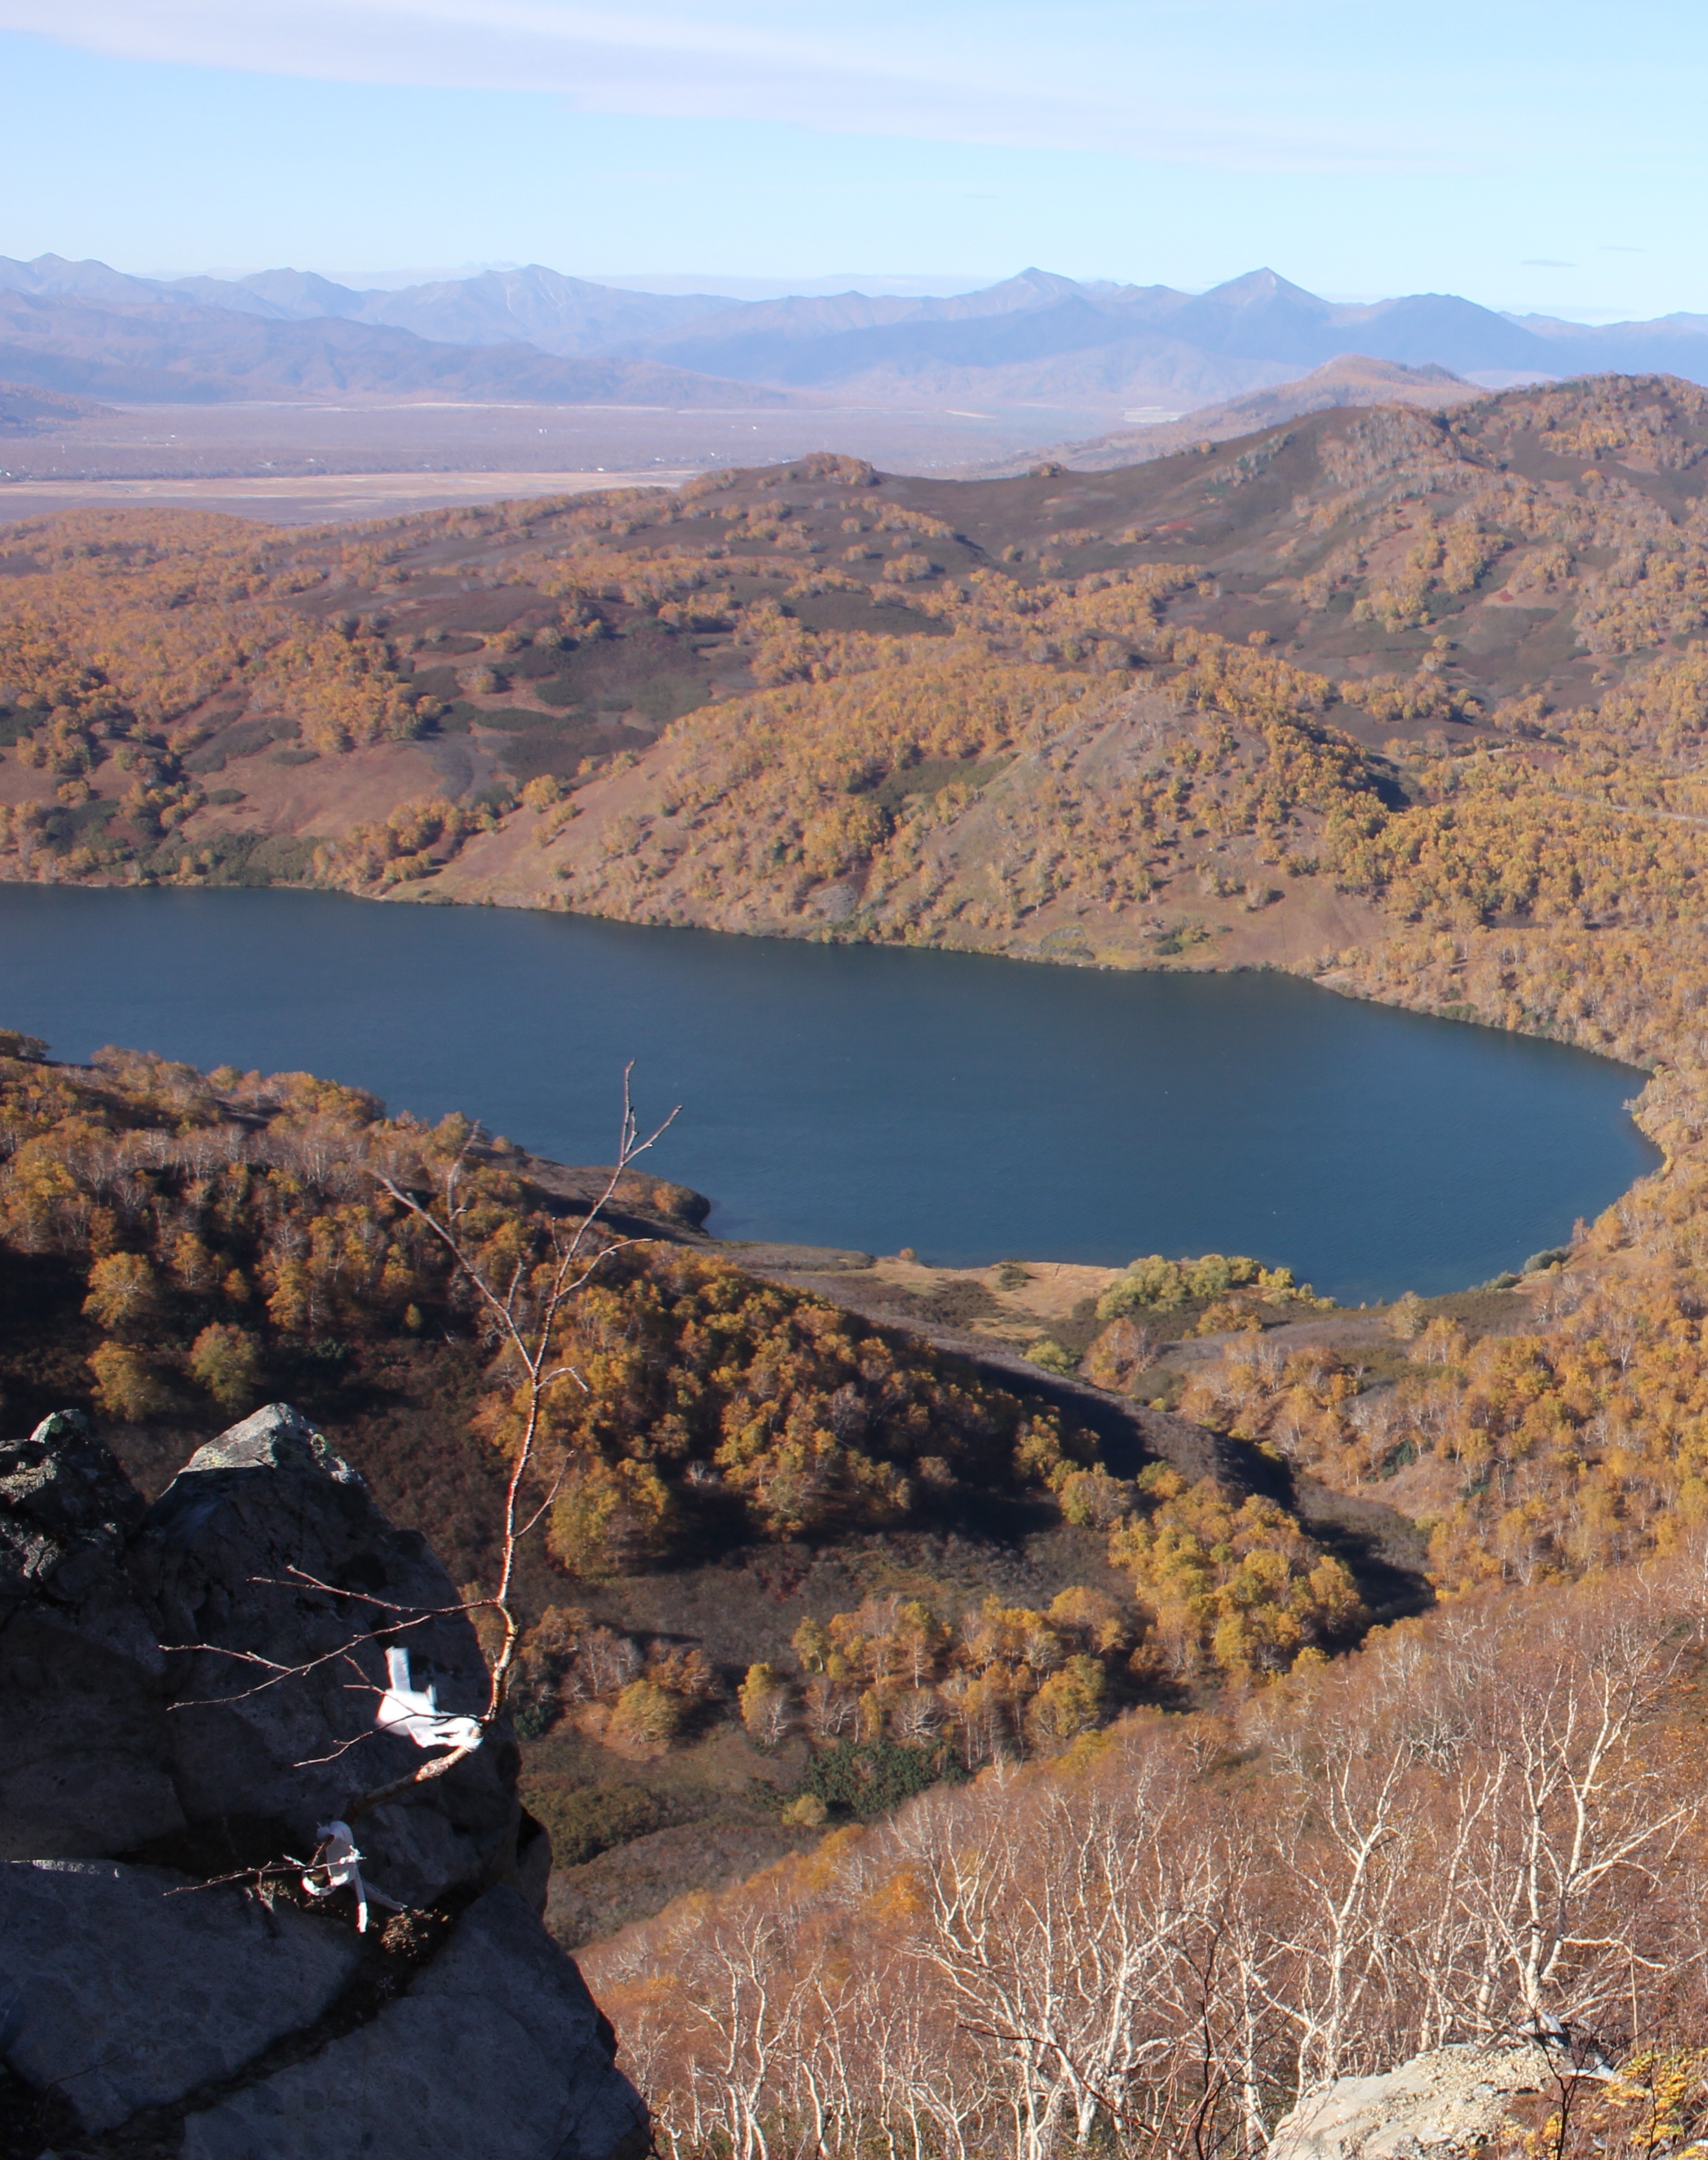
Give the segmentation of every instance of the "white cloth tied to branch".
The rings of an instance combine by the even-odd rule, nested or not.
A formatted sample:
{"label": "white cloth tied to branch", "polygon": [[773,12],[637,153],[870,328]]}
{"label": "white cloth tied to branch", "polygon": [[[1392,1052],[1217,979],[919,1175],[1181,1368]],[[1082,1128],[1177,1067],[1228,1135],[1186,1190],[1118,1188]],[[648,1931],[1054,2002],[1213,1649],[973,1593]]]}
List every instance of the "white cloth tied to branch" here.
{"label": "white cloth tied to branch", "polygon": [[386,1651],[389,1684],[375,1714],[376,1728],[411,1739],[421,1748],[442,1746],[461,1749],[478,1748],[484,1736],[478,1719],[440,1712],[432,1682],[422,1690],[411,1685],[409,1652],[395,1646]]}
{"label": "white cloth tied to branch", "polygon": [[365,1884],[359,1865],[364,1856],[354,1843],[349,1825],[340,1819],[318,1826],[323,1851],[317,1864],[302,1877],[304,1889],[313,1898],[323,1898],[347,1886],[354,1891],[356,1903],[358,1932],[367,1932],[370,1901],[398,1913],[408,1908],[372,1885]]}

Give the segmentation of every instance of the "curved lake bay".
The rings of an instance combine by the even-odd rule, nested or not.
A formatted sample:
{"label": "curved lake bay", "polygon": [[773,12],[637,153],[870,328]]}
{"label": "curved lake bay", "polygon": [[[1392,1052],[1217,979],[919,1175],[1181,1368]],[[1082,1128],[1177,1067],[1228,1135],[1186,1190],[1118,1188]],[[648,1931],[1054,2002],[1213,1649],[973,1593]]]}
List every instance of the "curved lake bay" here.
{"label": "curved lake bay", "polygon": [[540,1152],[576,1162],[609,1159],[624,1062],[633,1057],[642,1117],[684,1106],[652,1166],[714,1197],[719,1234],[841,1244],[966,1265],[1007,1256],[1121,1263],[1141,1253],[1250,1252],[1350,1301],[1462,1287],[1560,1241],[1659,1160],[1624,1109],[1642,1076],[1574,1050],[1349,1001],[1285,976],[1110,974],[936,953],[748,939],[494,909],[377,905],[329,895],[261,890],[96,890],[0,886],[0,1023],[45,1036],[57,1056],[79,1059],[111,1041],[207,1066],[309,1070],[357,1084],[427,1119],[458,1108]]}

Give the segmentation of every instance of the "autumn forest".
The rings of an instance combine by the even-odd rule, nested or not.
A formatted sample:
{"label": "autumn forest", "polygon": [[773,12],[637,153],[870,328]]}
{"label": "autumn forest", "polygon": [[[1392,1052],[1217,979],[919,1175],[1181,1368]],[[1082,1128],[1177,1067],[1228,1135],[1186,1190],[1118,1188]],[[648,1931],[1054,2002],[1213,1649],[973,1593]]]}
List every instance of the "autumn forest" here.
{"label": "autumn forest", "polygon": [[[327,885],[391,906],[474,901],[790,937],[931,946],[1085,967],[1284,968],[1338,992],[1616,1056],[1648,1074],[1635,1114],[1664,1162],[1568,1244],[1457,1295],[1339,1312],[1286,1270],[1234,1254],[1145,1254],[1100,1275],[1071,1314],[1029,1320],[1023,1261],[955,1293],[1008,1325],[1005,1359],[720,1247],[694,1195],[630,1165],[596,1214],[597,1179],[541,1161],[463,1116],[426,1126],[326,1076],[190,1070],[133,1046],[74,1067],[27,1035],[0,1035],[0,1379],[12,1427],[76,1404],[152,1490],[200,1435],[272,1399],[298,1403],[465,1582],[489,1573],[505,1481],[520,1477],[536,1528],[519,1562],[514,1717],[527,1804],[554,1839],[551,1922],[607,2007],[671,2157],[1257,2154],[1302,2089],[1451,2041],[1539,2033],[1601,2064],[1590,2099],[1540,2102],[1511,2152],[1671,2152],[1708,2130],[1708,2007],[1699,1943],[1708,1844],[1700,1761],[1708,1638],[1708,395],[1673,378],[1602,377],[1424,410],[1336,410],[1119,471],[963,483],[895,478],[830,455],[687,484],[295,532],[189,514],[84,512],[8,527],[0,542],[0,877],[48,883]],[[547,1325],[553,1382],[531,1383],[478,1292],[483,1280],[541,1299],[568,1225],[589,1242],[587,1281]],[[456,1187],[463,1263],[411,1200]]]}

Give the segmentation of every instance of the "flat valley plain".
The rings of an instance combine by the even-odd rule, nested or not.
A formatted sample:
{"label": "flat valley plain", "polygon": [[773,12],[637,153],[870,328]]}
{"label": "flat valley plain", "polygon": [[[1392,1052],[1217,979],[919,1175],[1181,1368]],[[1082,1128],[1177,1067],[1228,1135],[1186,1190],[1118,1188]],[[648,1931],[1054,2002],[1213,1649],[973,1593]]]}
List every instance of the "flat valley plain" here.
{"label": "flat valley plain", "polygon": [[115,405],[0,387],[0,523],[76,508],[145,506],[200,509],[288,525],[358,522],[482,500],[590,491],[601,485],[676,484],[709,470],[789,462],[816,451],[855,453],[891,473],[972,478],[1018,474],[1043,460],[1089,471],[1126,465],[1259,430],[1270,423],[1336,406],[1409,402],[1432,409],[1476,397],[1475,387],[1437,367],[1418,369],[1352,356],[1329,362],[1306,377],[1188,414],[1108,432],[1112,415],[1102,408],[998,399],[962,412],[937,403],[853,405],[797,402],[781,411],[735,402],[728,408],[406,400],[354,395],[346,401]]}
{"label": "flat valley plain", "polygon": [[890,470],[955,472],[1017,457],[1069,434],[1088,434],[1107,423],[1100,411],[1043,406],[952,414],[938,408],[819,408],[704,409],[406,401],[366,397],[340,403],[148,404],[70,411],[48,424],[0,432],[0,522],[81,507],[141,506],[210,510],[287,524],[355,521],[511,494],[568,491],[621,481],[675,483],[712,467],[775,464],[820,450],[849,449]]}

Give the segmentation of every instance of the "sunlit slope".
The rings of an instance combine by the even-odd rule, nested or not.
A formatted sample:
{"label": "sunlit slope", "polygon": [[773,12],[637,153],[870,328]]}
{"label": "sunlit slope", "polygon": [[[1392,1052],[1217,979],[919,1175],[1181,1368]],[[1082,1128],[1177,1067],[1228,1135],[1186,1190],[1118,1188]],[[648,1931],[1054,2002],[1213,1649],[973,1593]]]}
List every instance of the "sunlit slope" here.
{"label": "sunlit slope", "polygon": [[891,479],[839,458],[600,498],[443,512],[341,532],[285,533],[205,517],[80,514],[15,528],[0,565],[5,873],[34,879],[313,880],[381,896],[474,898],[782,933],[914,940],[1064,959],[1307,962],[1401,923],[1644,925],[1693,911],[1701,844],[1695,765],[1705,666],[1690,642],[1708,620],[1708,398],[1666,378],[1607,378],[1429,412],[1339,409],[1121,471],[967,483]]}

